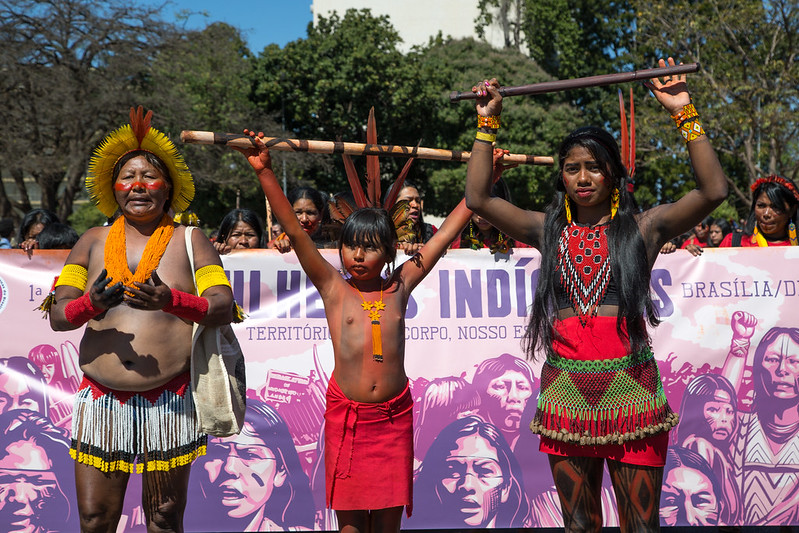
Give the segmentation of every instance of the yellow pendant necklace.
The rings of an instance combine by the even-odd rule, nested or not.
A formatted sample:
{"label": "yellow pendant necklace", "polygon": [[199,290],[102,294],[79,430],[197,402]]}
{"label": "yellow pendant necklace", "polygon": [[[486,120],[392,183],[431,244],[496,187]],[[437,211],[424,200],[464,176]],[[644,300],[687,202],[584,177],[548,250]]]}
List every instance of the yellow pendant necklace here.
{"label": "yellow pendant necklace", "polygon": [[353,284],[352,285],[363,300],[362,305],[363,310],[368,313],[371,323],[372,328],[373,360],[379,363],[383,363],[382,341],[380,325],[380,311],[385,310],[385,304],[383,301],[383,283],[381,280],[380,299],[375,301],[366,301],[360,290]]}

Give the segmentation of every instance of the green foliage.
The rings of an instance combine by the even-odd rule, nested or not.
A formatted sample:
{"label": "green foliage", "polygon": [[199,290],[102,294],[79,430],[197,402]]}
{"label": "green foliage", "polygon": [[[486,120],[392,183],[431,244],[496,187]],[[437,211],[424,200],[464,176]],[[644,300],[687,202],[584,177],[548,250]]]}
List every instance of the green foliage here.
{"label": "green foliage", "polygon": [[80,235],[90,228],[103,225],[107,222],[107,218],[98,210],[92,202],[85,202],[78,205],[68,218],[69,225]]}
{"label": "green foliage", "polygon": [[152,66],[144,98],[156,111],[155,126],[168,133],[184,155],[195,179],[196,193],[191,206],[204,225],[215,226],[229,209],[233,208],[237,202],[261,207],[255,211],[264,216],[262,194],[250,166],[240,154],[229,148],[216,146],[182,145],[178,142],[180,131],[185,129],[224,132],[241,132],[245,127],[267,131],[276,131],[275,124],[258,112],[250,99],[250,75],[253,59],[242,38],[238,29],[223,23],[214,23],[199,31],[179,35],[160,49]]}
{"label": "green foliage", "polygon": [[[551,80],[534,62],[521,53],[505,50],[496,50],[486,44],[467,39],[433,43],[424,53],[425,61],[435,70],[445,74],[448,81],[443,87],[450,87],[440,97],[442,102],[436,123],[431,125],[438,134],[437,145],[453,149],[471,150],[476,129],[476,114],[472,100],[450,105],[447,96],[451,89],[468,90],[479,81],[495,77],[504,85],[520,85]],[[497,145],[514,153],[537,155],[554,155],[561,140],[582,121],[580,113],[565,102],[563,94],[550,94],[533,97],[521,97],[505,100],[502,117],[502,126],[498,133]],[[426,196],[425,209],[438,214],[445,214],[462,198],[467,165],[453,167],[451,163],[428,163],[431,193]],[[512,198],[522,206],[539,209],[547,203],[552,191],[552,167],[523,166],[506,172],[504,177],[511,191]]]}
{"label": "green foliage", "polygon": [[[371,107],[375,108],[378,142],[384,144],[415,145],[434,117],[435,93],[428,76],[436,80],[436,74],[425,69],[416,53],[404,55],[397,49],[400,39],[386,17],[375,17],[367,10],[348,10],[342,18],[335,13],[329,18],[320,17],[316,26],[309,28],[308,38],[288,43],[282,50],[275,46],[267,47],[255,62],[253,77],[253,98],[262,112],[284,115],[286,129],[296,138],[365,142],[365,124]],[[332,158],[335,166],[307,169],[302,177],[315,183],[318,187],[333,193],[348,188],[339,158]],[[381,164],[384,174],[395,174],[401,162],[384,159]]]}
{"label": "green foliage", "polygon": [[[792,0],[763,1],[759,0],[677,0],[666,3],[650,1],[639,1],[637,58],[671,55],[685,63],[698,62],[702,67],[698,74],[689,76],[689,86],[705,127],[718,153],[731,184],[730,202],[742,217],[747,214],[751,197],[749,185],[764,174],[777,173],[796,179],[799,175],[799,66],[799,4]],[[675,153],[684,150],[683,144],[675,134],[663,134],[662,139],[672,138],[656,149]],[[668,117],[645,117],[648,128],[656,123],[662,129],[671,129]]]}

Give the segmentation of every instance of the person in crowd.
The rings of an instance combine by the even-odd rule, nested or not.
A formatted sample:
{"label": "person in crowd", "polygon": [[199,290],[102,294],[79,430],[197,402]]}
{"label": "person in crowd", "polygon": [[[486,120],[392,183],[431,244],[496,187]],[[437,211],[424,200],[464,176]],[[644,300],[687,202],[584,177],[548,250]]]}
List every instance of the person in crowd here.
{"label": "person in crowd", "polygon": [[665,524],[670,527],[681,526],[704,527],[717,525],[723,508],[721,497],[721,486],[707,461],[699,454],[691,450],[680,447],[672,447],[668,449],[660,506],[660,515]]}
{"label": "person in crowd", "polygon": [[[312,187],[299,187],[289,191],[287,197],[302,228],[312,239],[319,249],[324,247],[322,228],[326,206],[323,194]],[[286,233],[278,233],[269,244],[266,248],[277,249],[283,254],[292,250],[291,242]],[[278,225],[282,227],[279,220]]]}
{"label": "person in crowd", "polygon": [[200,477],[197,487],[202,494],[189,503],[189,515],[195,514],[197,529],[225,531],[262,531],[314,529],[314,512],[309,480],[303,469],[288,427],[282,417],[268,404],[251,400],[247,404],[244,424],[240,435],[223,438],[214,437],[209,440],[207,455],[197,462]]}
{"label": "person in crowd", "polygon": [[708,240],[708,247],[719,247],[724,238],[733,230],[729,222],[723,218],[717,218],[712,221],[709,229]]}
{"label": "person in crowd", "polygon": [[463,378],[451,376],[433,379],[426,387],[421,399],[418,417],[414,429],[414,453],[417,460],[417,467],[421,463],[430,446],[442,429],[456,419],[475,414],[480,404],[480,397],[476,389]]}
{"label": "person in crowd", "polygon": [[[537,412],[530,426],[541,437],[540,450],[548,454],[554,482],[560,497],[566,531],[598,531],[602,524],[601,493],[603,466],[607,463],[617,500],[621,531],[655,531],[659,529],[658,503],[670,429],[679,419],[668,405],[646,327],[659,322],[650,293],[650,271],[664,243],[698,224],[723,201],[727,194],[727,180],[688,93],[685,74],[646,81],[646,86],[672,117],[685,140],[698,186],[675,202],[639,212],[627,186],[628,176],[613,136],[593,126],[576,129],[564,140],[558,152],[559,168],[554,177],[556,192],[545,213],[525,210],[490,194],[492,173],[492,142],[496,139],[503,103],[497,79],[481,81],[474,87],[479,128],[467,168],[466,205],[513,238],[532,245],[542,252],[542,264],[524,344],[529,357],[545,354]],[[633,374],[626,372],[632,365],[637,371]]]}
{"label": "person in crowd", "polygon": [[71,226],[58,222],[54,222],[44,227],[40,233],[36,237],[39,249],[70,249],[76,244],[79,239],[79,235]]}
{"label": "person in crowd", "polygon": [[86,327],[80,343],[79,363],[84,377],[74,400],[71,455],[74,459],[80,524],[83,531],[114,531],[120,519],[130,473],[142,473],[142,503],[148,530],[182,530],[191,461],[205,452],[207,436],[200,431],[192,398],[189,370],[194,322],[214,327],[232,322],[234,300],[218,254],[202,232],[192,232],[193,272],[185,241],[186,227],[175,224],[169,212],[184,212],[194,196],[194,185],[190,171],[173,143],[162,133],[150,127],[151,111],[144,115],[141,107],[130,112],[130,123],[109,134],[92,156],[86,181],[88,192],[100,211],[108,217],[121,212],[112,225],[87,229],[70,253],[55,286],[55,301],[49,311],[51,328],[60,332]]}
{"label": "person in crowd", "polygon": [[[401,187],[397,197],[397,201],[407,201],[409,209],[408,216],[412,222],[413,228],[413,238],[407,241],[399,243],[400,248],[408,255],[412,255],[418,251],[437,232],[438,228],[431,224],[424,222],[423,211],[423,199],[418,186],[410,181],[405,180]],[[385,192],[384,199],[392,194],[393,186]]]}
{"label": "person in crowd", "polygon": [[30,254],[32,250],[39,247],[37,237],[44,227],[54,222],[59,222],[58,217],[49,210],[40,208],[31,210],[24,216],[20,225],[17,240],[17,246]]}
{"label": "person in crowd", "polygon": [[8,249],[12,248],[10,240],[13,234],[14,230],[14,224],[13,219],[9,218],[0,219],[0,249]]}
{"label": "person in crowd", "polygon": [[[473,214],[469,223],[460,236],[452,245],[453,248],[464,248],[478,250],[478,249],[487,248],[493,253],[509,253],[515,246],[519,246],[515,241],[494,227],[486,220],[476,214]],[[499,178],[492,188],[492,195],[497,196],[510,201],[510,193],[504,180]],[[522,248],[528,246],[521,243]]]}
{"label": "person in crowd", "polygon": [[[262,141],[263,134],[245,131],[259,148],[239,149],[254,169],[273,212],[283,227],[304,270],[322,298],[331,335],[335,364],[328,386],[324,433],[327,506],[336,511],[339,528],[344,531],[399,530],[403,508],[412,513],[412,471],[413,463],[412,418],[413,402],[404,366],[405,312],[411,292],[431,270],[471,216],[462,200],[449,216],[438,233],[426,243],[417,256],[395,268],[397,235],[393,220],[384,208],[360,208],[349,214],[342,227],[339,243],[340,271],[325,259],[294,213],[294,206],[285,196],[272,170],[269,151]],[[393,475],[374,476],[375,469],[381,469]]]}
{"label": "person in crowd", "polygon": [[508,444],[496,427],[474,416],[468,416],[454,421],[442,430],[426,454],[413,488],[418,503],[412,523],[428,528],[521,528],[530,526],[530,506],[524,491],[524,482],[521,470]]}
{"label": "person in crowd", "polygon": [[520,422],[527,405],[533,394],[533,388],[535,381],[532,369],[525,361],[506,353],[494,358],[486,359],[479,364],[475,372],[472,382],[480,397],[479,415],[500,430],[511,448],[515,449],[520,433]]}
{"label": "person in crowd", "polygon": [[66,430],[56,427],[45,417],[31,410],[21,409],[0,414],[0,530],[10,533],[54,533],[75,531],[77,527],[76,515],[74,506],[73,475],[69,457],[69,438]]}
{"label": "person in crowd", "polygon": [[796,227],[797,221],[797,209],[799,205],[799,190],[793,180],[777,175],[770,175],[759,179],[751,185],[752,195],[752,201],[749,214],[741,233],[733,232],[727,235],[721,242],[720,247],[756,247],[779,246],[799,246]]}
{"label": "person in crowd", "polygon": [[247,209],[235,209],[228,212],[222,219],[215,238],[214,246],[220,255],[227,254],[234,250],[263,248],[263,224],[258,216],[254,211]]}
{"label": "person in crowd", "polygon": [[713,374],[704,374],[696,377],[688,385],[682,398],[681,411],[682,417],[677,432],[677,443],[682,447],[696,452],[706,460],[721,488],[721,492],[716,493],[716,497],[723,500],[723,511],[718,517],[720,524],[736,524],[741,503],[732,461],[734,444],[737,428],[737,395],[732,385],[724,376]]}
{"label": "person in crowd", "polygon": [[689,246],[694,246],[702,248],[706,247],[710,244],[708,239],[710,226],[712,222],[712,217],[707,217],[694,227],[689,237],[682,243],[681,248],[685,249]]}

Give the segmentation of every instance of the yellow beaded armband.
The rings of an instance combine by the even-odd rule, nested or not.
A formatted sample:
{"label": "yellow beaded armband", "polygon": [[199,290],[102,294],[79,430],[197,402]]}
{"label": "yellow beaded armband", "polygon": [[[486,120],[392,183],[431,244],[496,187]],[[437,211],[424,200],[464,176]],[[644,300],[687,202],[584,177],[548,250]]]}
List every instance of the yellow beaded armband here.
{"label": "yellow beaded armband", "polygon": [[490,143],[494,143],[496,140],[496,135],[494,134],[490,134],[479,131],[476,134],[476,139],[478,140],[485,141]]}
{"label": "yellow beaded armband", "polygon": [[500,128],[501,124],[500,115],[484,116],[478,116],[478,128],[488,128],[496,130]]}
{"label": "yellow beaded armband", "polygon": [[213,286],[223,285],[230,287],[230,283],[221,266],[217,265],[208,265],[199,269],[195,273],[195,278],[197,287],[198,295],[202,295],[205,290]]}
{"label": "yellow beaded armband", "polygon": [[75,287],[81,291],[85,291],[88,281],[88,272],[86,268],[80,265],[74,264],[65,264],[56,282],[54,287],[58,287],[64,285]]}

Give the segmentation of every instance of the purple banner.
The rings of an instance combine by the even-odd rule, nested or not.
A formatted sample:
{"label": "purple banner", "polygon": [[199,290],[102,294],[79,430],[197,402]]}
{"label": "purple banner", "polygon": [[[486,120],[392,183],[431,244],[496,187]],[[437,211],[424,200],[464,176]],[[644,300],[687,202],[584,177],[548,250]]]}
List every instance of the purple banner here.
{"label": "purple banner", "polygon": [[[799,329],[795,318],[799,295],[799,249],[712,249],[695,258],[682,251],[659,258],[652,273],[652,291],[664,322],[653,333],[653,344],[669,401],[682,418],[672,437],[661,502],[662,525],[758,525],[799,524]],[[511,256],[491,255],[487,251],[451,250],[414,292],[406,314],[406,367],[414,400],[415,453],[414,512],[402,528],[562,527],[561,515],[546,456],[538,451],[538,438],[526,430],[535,410],[541,361],[527,361],[520,346],[538,273],[539,255],[535,250],[517,249]],[[322,302],[293,255],[260,250],[238,252],[222,258],[236,297],[250,317],[234,327],[246,357],[249,405],[243,434],[232,439],[209,439],[208,454],[194,463],[185,525],[187,531],[336,530],[335,513],[324,508],[324,468],[321,432],[327,383],[333,368],[333,354]],[[53,332],[34,308],[43,300],[67,253],[37,250],[32,258],[16,250],[0,251],[0,492],[0,531],[77,531],[73,462],[68,453],[73,394],[79,383],[78,349],[83,331]],[[474,430],[481,440],[477,445],[497,457],[482,466],[480,476],[452,476],[452,461],[470,461],[459,432]],[[146,531],[140,500],[140,476],[132,475],[119,532]],[[605,525],[618,526],[613,492],[606,475],[602,496]],[[328,261],[337,265],[337,252],[324,250]],[[257,460],[267,452],[280,461]]]}

